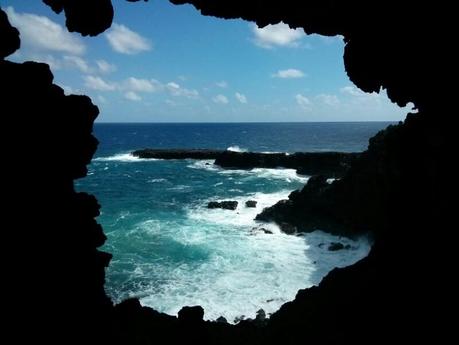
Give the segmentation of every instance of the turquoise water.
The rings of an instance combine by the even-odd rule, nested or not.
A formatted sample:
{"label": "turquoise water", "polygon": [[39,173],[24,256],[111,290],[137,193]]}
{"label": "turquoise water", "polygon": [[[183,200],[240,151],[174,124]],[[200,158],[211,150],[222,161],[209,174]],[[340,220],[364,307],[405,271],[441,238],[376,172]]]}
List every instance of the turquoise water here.
{"label": "turquoise water", "polygon": [[[108,239],[104,249],[115,255],[107,271],[106,292],[117,302],[129,297],[138,297],[143,304],[174,316],[185,305],[202,305],[205,310],[205,319],[215,319],[223,314],[230,322],[239,316],[254,317],[257,310],[262,308],[268,313],[274,312],[284,303],[294,298],[298,289],[317,284],[328,271],[335,267],[347,266],[368,254],[369,244],[364,238],[358,241],[337,238],[320,231],[302,236],[284,235],[274,224],[260,224],[253,220],[257,213],[287,196],[292,191],[302,187],[308,178],[288,169],[223,170],[213,165],[211,161],[179,160],[143,160],[132,157],[129,152],[143,147],[184,148],[227,148],[256,151],[360,151],[366,148],[368,138],[388,123],[328,124],[99,124],[95,126],[96,135],[101,143],[89,170],[89,176],[77,183],[77,189],[95,194],[102,206],[102,213],[98,220],[103,226]],[[217,200],[235,200],[239,202],[237,210],[211,210],[206,208],[207,202]],[[334,252],[327,251],[328,244],[337,241],[351,245],[351,249]],[[244,204],[248,200],[257,200],[257,208],[246,208]],[[270,230],[273,234],[266,234],[260,227]]]}

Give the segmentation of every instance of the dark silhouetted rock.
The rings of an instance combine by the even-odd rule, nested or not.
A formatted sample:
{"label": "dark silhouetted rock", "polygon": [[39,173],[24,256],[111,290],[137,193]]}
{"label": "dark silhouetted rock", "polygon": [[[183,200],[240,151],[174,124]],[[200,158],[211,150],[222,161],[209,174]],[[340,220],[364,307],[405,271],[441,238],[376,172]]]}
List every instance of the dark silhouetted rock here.
{"label": "dark silhouetted rock", "polygon": [[266,319],[266,314],[264,310],[263,309],[259,309],[256,313],[256,316],[255,321],[260,322],[264,322]]}
{"label": "dark silhouetted rock", "polygon": [[234,319],[234,323],[237,324],[245,320],[245,318],[246,320],[245,315],[240,315],[242,316],[239,316]]}
{"label": "dark silhouetted rock", "polygon": [[204,312],[203,308],[200,306],[184,306],[178,313],[178,320],[183,323],[185,323],[194,324],[203,322]]}
{"label": "dark silhouetted rock", "polygon": [[335,234],[350,236],[355,236],[365,231],[363,229],[348,227],[333,216],[333,212],[340,212],[334,208],[334,197],[328,194],[333,194],[333,184],[328,184],[325,176],[320,175],[311,177],[306,184],[301,190],[293,191],[289,196],[288,200],[281,200],[274,205],[264,209],[261,213],[256,216],[257,220],[277,223],[283,231],[287,233],[304,232],[310,232],[319,229]]}
{"label": "dark silhouetted rock", "polygon": [[262,232],[266,234],[273,234],[273,232],[272,231],[267,229],[263,227],[254,227],[250,230],[250,234],[256,234],[258,232]]}
{"label": "dark silhouetted rock", "polygon": [[232,151],[225,151],[217,156],[214,164],[229,169],[242,169],[265,168],[285,168],[296,169],[298,174],[306,175],[323,174],[332,177],[337,177],[343,175],[347,170],[352,162],[361,154],[355,153],[320,152],[306,153],[298,152],[293,154],[277,153],[236,152]]}
{"label": "dark silhouetted rock", "polygon": [[12,54],[20,48],[19,31],[15,28],[11,26],[8,20],[6,13],[0,9],[0,30],[2,42],[0,46],[0,59],[4,59],[6,57]]}
{"label": "dark silhouetted rock", "polygon": [[282,231],[288,234],[295,234],[298,230],[296,226],[286,222],[281,222],[279,225]]}
{"label": "dark silhouetted rock", "polygon": [[51,7],[55,13],[59,13],[64,10],[66,18],[66,26],[70,32],[79,32],[84,36],[88,35],[93,36],[100,34],[111,26],[114,14],[113,8],[111,0],[43,0],[43,2]]}
{"label": "dark silhouetted rock", "polygon": [[359,153],[316,152],[312,153],[304,153],[300,152],[292,154],[278,153],[240,152],[205,149],[141,149],[131,153],[138,158],[151,159],[215,159],[215,165],[228,169],[278,168],[287,168],[296,169],[299,174],[308,175],[321,174],[331,177],[338,177],[343,175],[348,169],[351,163],[359,157]]}
{"label": "dark silhouetted rock", "polygon": [[255,208],[257,204],[257,201],[253,200],[249,200],[245,202],[245,206],[249,208]]}
{"label": "dark silhouetted rock", "polygon": [[219,202],[211,201],[213,202],[209,202],[207,206],[210,209],[214,209],[219,208],[229,210],[236,210],[238,203],[237,201],[223,201]]}
{"label": "dark silhouetted rock", "polygon": [[220,323],[224,323],[227,324],[228,322],[226,318],[222,316],[221,316],[217,318],[216,321],[216,322]]}
{"label": "dark silhouetted rock", "polygon": [[215,159],[224,151],[220,150],[200,149],[143,149],[141,150],[135,150],[132,154],[137,157],[147,159],[198,159],[202,160]]}

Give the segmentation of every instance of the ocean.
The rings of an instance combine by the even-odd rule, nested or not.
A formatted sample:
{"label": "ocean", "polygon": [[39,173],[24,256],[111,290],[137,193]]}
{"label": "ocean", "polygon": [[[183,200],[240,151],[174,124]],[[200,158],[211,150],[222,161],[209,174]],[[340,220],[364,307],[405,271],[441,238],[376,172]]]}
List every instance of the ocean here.
{"label": "ocean", "polygon": [[[133,157],[131,151],[144,148],[208,148],[263,152],[330,151],[353,152],[365,150],[370,137],[391,123],[368,122],[364,123],[254,123],[208,124],[95,124],[94,132],[100,143],[87,177],[76,182],[77,190],[94,194],[102,206],[99,221],[103,227],[108,239],[102,249],[113,254],[113,258],[106,272],[106,292],[116,303],[130,297],[138,297],[142,304],[174,316],[183,306],[200,305],[205,309],[205,320],[213,320],[223,315],[230,323],[237,318],[253,318],[261,308],[269,315],[287,301],[293,300],[298,290],[317,284],[331,269],[350,265],[369,254],[370,245],[367,239],[352,240],[329,235],[320,230],[300,236],[283,234],[274,224],[261,224],[254,221],[255,216],[264,208],[288,197],[290,192],[303,186],[308,181],[308,176],[301,176],[291,169],[224,170],[213,165],[211,161],[183,160],[146,160]],[[208,201],[237,200],[238,204],[236,211],[206,208]],[[350,249],[329,252],[328,246],[332,241],[350,245]],[[257,200],[257,208],[245,208],[246,200]],[[260,227],[269,230],[273,234],[263,232]]]}

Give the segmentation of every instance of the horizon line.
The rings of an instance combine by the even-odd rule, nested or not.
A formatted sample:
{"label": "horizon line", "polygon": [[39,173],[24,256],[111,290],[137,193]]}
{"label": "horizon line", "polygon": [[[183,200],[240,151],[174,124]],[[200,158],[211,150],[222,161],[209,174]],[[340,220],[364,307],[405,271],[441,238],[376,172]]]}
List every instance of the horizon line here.
{"label": "horizon line", "polygon": [[150,121],[152,122],[135,121],[131,122],[127,121],[95,121],[94,124],[293,124],[316,123],[398,123],[403,121],[401,120],[355,120],[353,121],[255,121],[233,122],[210,122],[206,121],[198,122],[199,121],[188,122],[184,121],[182,122],[178,121],[168,122],[158,122]]}

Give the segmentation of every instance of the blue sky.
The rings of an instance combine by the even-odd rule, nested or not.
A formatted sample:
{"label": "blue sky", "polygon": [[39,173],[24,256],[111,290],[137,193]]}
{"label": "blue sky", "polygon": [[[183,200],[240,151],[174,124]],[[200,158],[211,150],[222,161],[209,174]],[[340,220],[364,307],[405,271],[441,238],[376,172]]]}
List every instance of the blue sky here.
{"label": "blue sky", "polygon": [[351,83],[345,73],[342,58],[344,44],[339,37],[329,38],[315,35],[307,36],[299,30],[292,30],[282,24],[259,29],[254,24],[240,20],[226,21],[201,15],[191,5],[175,6],[164,0],[133,3],[114,1],[115,11],[114,24],[110,30],[97,37],[84,37],[66,32],[64,15],[57,15],[39,1],[0,0],[1,7],[6,10],[11,21],[21,32],[22,45],[20,51],[9,58],[14,61],[36,60],[50,63],[55,76],[55,82],[69,93],[89,95],[101,110],[98,121],[111,122],[228,122],[289,121],[401,121],[410,108],[401,109],[389,101],[385,94],[364,94]]}

